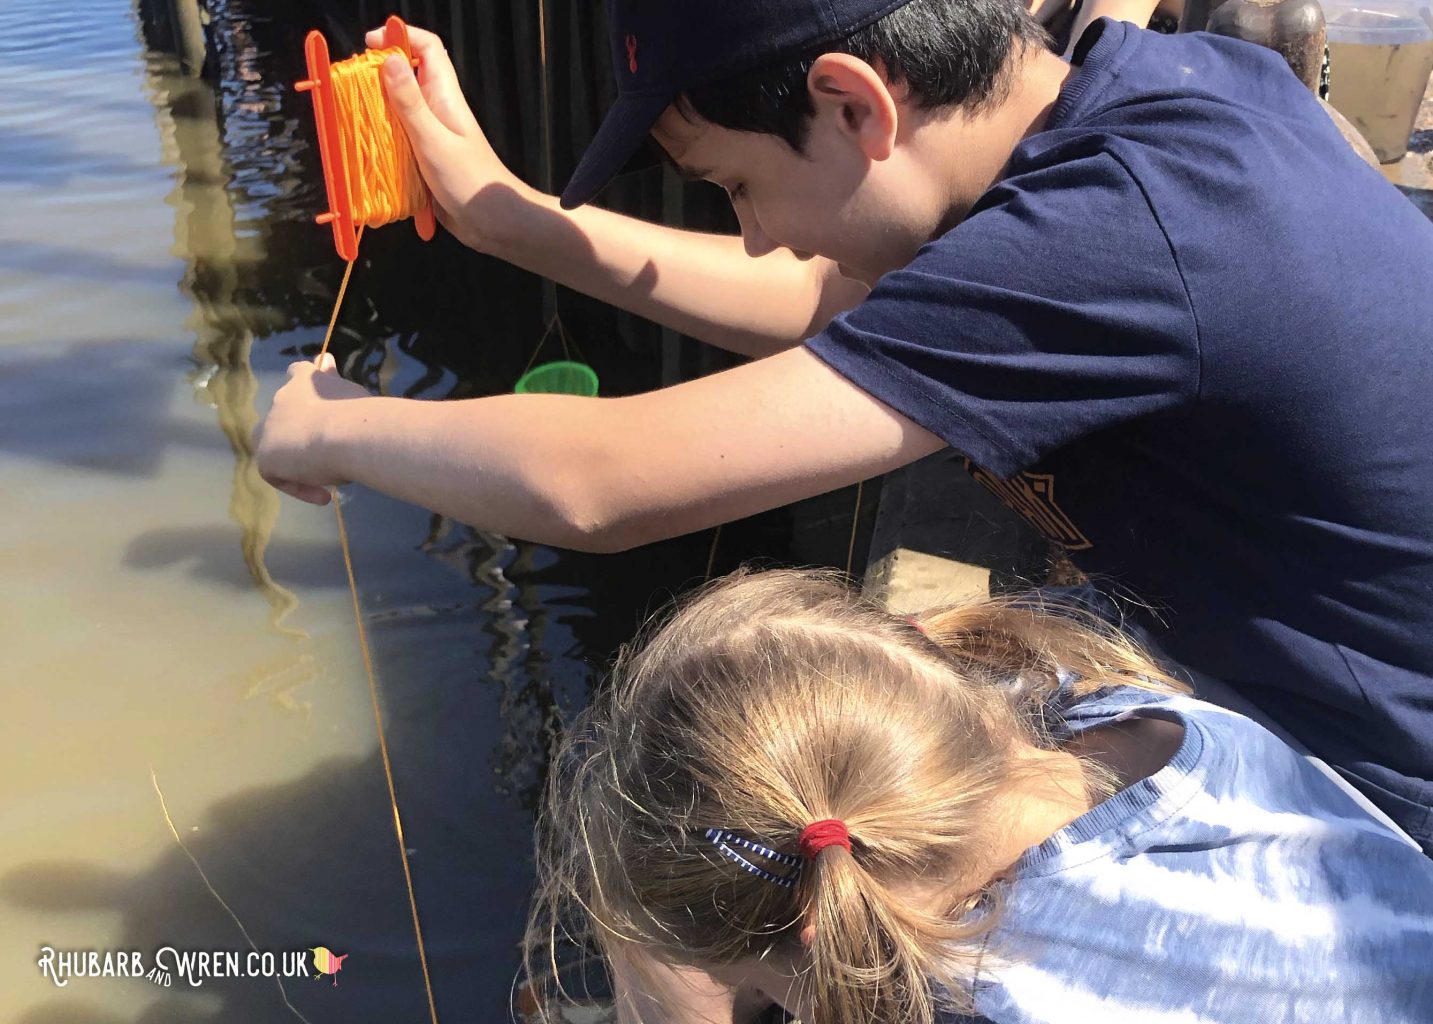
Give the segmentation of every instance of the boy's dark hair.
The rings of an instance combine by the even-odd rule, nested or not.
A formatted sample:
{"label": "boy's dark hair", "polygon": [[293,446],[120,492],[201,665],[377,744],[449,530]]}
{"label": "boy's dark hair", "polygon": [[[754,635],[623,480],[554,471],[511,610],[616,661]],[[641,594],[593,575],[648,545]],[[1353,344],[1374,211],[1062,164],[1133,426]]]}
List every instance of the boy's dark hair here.
{"label": "boy's dark hair", "polygon": [[729,129],[777,135],[798,152],[804,152],[807,129],[814,110],[806,83],[813,62],[823,53],[846,53],[874,65],[882,65],[891,78],[907,87],[911,98],[921,109],[962,105],[974,111],[1001,98],[1006,83],[1002,73],[1013,50],[1032,44],[1048,46],[1048,36],[1029,14],[1023,0],[911,0],[870,25],[849,36],[725,80],[688,90],[677,102],[678,109]]}

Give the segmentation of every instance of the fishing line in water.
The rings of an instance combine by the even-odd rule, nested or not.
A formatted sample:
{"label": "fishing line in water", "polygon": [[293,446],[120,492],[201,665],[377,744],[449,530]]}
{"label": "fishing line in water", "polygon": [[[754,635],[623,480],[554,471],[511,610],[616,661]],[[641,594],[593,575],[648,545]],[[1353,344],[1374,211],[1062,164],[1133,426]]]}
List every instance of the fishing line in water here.
{"label": "fishing line in water", "polygon": [[[165,822],[177,845],[193,865],[207,889],[237,926],[252,951],[256,954],[260,952],[254,940],[240,919],[215,888],[201,864],[181,837],[167,806],[167,802],[160,786],[154,766],[150,764],[149,768],[153,787],[158,797]],[[290,1001],[281,979],[275,976],[275,980],[285,1006],[304,1024],[312,1024]]]}
{"label": "fishing line in water", "polygon": [[[322,33],[310,32],[304,43],[310,78],[296,86],[301,91],[311,91],[330,210],[316,220],[332,224],[336,251],[347,262],[316,362],[327,354],[358,253],[358,246],[364,229],[412,217],[420,237],[430,239],[436,229],[430,200],[404,132],[388,108],[378,75],[384,60],[396,54],[412,62],[406,28],[400,19],[390,18],[385,26],[385,46],[332,65]],[[356,630],[371,700],[379,746],[431,1023],[439,1022],[381,708],[371,648],[361,606],[342,502],[337,494],[333,499],[340,545],[353,604]]]}
{"label": "fishing line in water", "polygon": [[[357,587],[349,538],[340,497],[335,493],[332,503],[335,511],[340,545],[353,605],[356,631],[369,690],[379,744],[380,755],[389,794],[395,832],[409,903],[432,1024],[437,1024],[438,1020],[419,914],[397,798],[390,754],[386,740],[373,660]],[[354,262],[348,260],[316,363],[321,363],[329,347],[345,293],[351,277]],[[355,242],[363,234],[360,226]]]}
{"label": "fishing line in water", "polygon": [[[399,55],[414,65],[404,23],[393,16],[385,24],[385,46],[337,63],[330,63],[327,44],[320,32],[310,32],[304,43],[310,78],[296,84],[299,91],[311,92],[330,209],[316,218],[319,224],[332,224],[336,251],[346,264],[316,363],[327,354],[357,257],[362,231],[412,217],[419,237],[431,240],[436,229],[432,203],[404,130],[388,106],[378,73],[388,57]],[[358,590],[342,503],[335,494],[334,505],[340,545],[352,599],[357,634],[369,690],[431,1021],[438,1024],[436,1006],[378,693],[375,670]],[[599,382],[563,326],[554,298],[553,311],[515,387],[516,391],[596,396]],[[545,6],[539,1],[544,149],[550,175],[551,151]],[[535,366],[538,353],[555,329],[564,359]],[[861,507],[862,485],[857,484],[846,568],[851,573]],[[712,574],[721,533],[720,525],[714,531],[707,563],[707,577]]]}
{"label": "fishing line in water", "polygon": [[[322,34],[314,30],[304,41],[310,78],[296,87],[312,94],[329,209],[315,220],[332,226],[336,251],[346,264],[316,362],[327,355],[358,254],[359,243],[366,227],[376,227],[413,217],[419,237],[430,240],[436,230],[432,204],[403,128],[389,108],[379,75],[384,62],[395,54],[414,64],[403,21],[392,16],[384,26],[385,46],[333,64]],[[339,540],[354,610],[356,630],[370,697],[431,1021],[437,1024],[438,1017],[377,686],[375,668],[356,581],[351,548],[341,500],[335,494],[334,505]],[[596,395],[597,377],[585,364],[571,359],[574,346],[555,311],[514,390]],[[533,367],[538,352],[555,327],[565,360]]]}

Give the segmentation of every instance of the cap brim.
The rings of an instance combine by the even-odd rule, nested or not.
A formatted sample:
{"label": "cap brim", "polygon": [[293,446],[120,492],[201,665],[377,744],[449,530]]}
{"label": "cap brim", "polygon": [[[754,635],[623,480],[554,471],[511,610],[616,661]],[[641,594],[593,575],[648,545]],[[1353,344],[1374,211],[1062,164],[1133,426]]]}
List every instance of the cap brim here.
{"label": "cap brim", "polygon": [[617,177],[640,172],[663,165],[669,162],[660,146],[649,132],[638,145],[638,147],[618,172]]}
{"label": "cap brim", "polygon": [[606,115],[595,136],[583,154],[560,198],[561,208],[572,209],[589,201],[618,174],[622,171],[642,145],[656,121],[672,101],[672,97],[661,94],[635,95],[620,95]]}

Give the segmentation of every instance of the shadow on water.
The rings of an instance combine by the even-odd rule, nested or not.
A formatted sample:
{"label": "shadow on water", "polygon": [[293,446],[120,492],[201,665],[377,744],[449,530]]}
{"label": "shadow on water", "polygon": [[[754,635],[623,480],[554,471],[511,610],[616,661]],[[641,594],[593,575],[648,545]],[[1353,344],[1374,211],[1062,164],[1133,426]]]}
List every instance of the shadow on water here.
{"label": "shadow on water", "polygon": [[[261,654],[229,666],[216,650],[205,700],[235,699],[234,718],[252,713],[243,698],[262,698],[303,713],[318,679],[332,705],[368,707],[363,677],[330,670],[354,645],[350,622],[294,614],[300,603],[331,608],[347,585],[335,537],[277,533],[286,502],[256,474],[252,433],[287,361],[315,355],[341,271],[328,231],[311,224],[324,199],[306,100],[293,94],[305,30],[321,24],[342,54],[379,18],[378,6],[209,0],[215,80],[183,79],[166,49],[162,2],[139,0],[139,28],[148,48],[144,86],[154,104],[165,161],[173,170],[174,247],[194,334],[24,350],[0,364],[26,387],[0,390],[0,452],[96,476],[152,478],[176,451],[200,450],[226,472],[228,527],[159,505],[136,509],[119,558],[136,590],[176,574],[223,588],[225,601],[254,589],[269,603],[271,633],[251,639]],[[531,827],[552,736],[587,697],[609,655],[656,607],[703,575],[710,555],[718,573],[756,555],[784,562],[845,564],[851,523],[849,492],[728,525],[715,553],[709,531],[614,556],[579,555],[487,533],[356,488],[345,496],[358,582],[440,1020],[495,1019],[505,1013],[531,881]],[[263,950],[325,946],[351,955],[336,987],[304,978],[285,982],[289,998],[312,1022],[420,1021],[428,1017],[383,772],[377,754],[302,762],[291,780],[178,807],[186,766],[160,750],[154,761],[183,842]],[[726,364],[724,357],[465,248],[444,234],[425,246],[405,224],[366,235],[333,346],[344,375],[381,394],[441,399],[508,391],[526,363],[554,307],[612,394],[635,392]],[[556,6],[550,35],[565,49],[553,61],[556,143],[545,157],[536,124],[537,32],[528,3],[400,4],[404,16],[444,32],[497,147],[526,177],[563,176],[595,125],[609,88],[600,8],[577,2]],[[94,940],[103,949],[246,949],[240,932],[165,831],[166,852],[137,871],[83,856],[35,858],[0,873],[0,902],[46,915],[109,911],[118,923]],[[178,980],[136,1018],[120,1015],[77,983],[27,1011],[14,1024],[257,1023],[294,1019],[269,981],[213,979],[187,992]],[[33,270],[75,284],[153,286],[174,278],[91,251],[36,241],[0,254],[0,269]],[[714,202],[689,201],[656,171],[617,185],[610,201],[629,212],[711,228],[722,224]],[[39,133],[30,141],[37,165],[67,168],[85,155]],[[139,173],[142,168],[101,157],[100,175]],[[62,419],[49,412],[59,394],[69,404]]]}
{"label": "shadow on water", "polygon": [[[582,652],[608,642],[645,611],[633,581],[617,581],[606,593],[603,622],[591,613],[588,589],[570,583],[571,569],[548,547],[512,543],[427,514],[418,571],[378,536],[386,517],[359,507],[354,548],[368,555],[360,572],[385,582],[381,594],[365,590],[364,609],[379,673],[379,695],[440,1019],[470,1019],[471,1007],[483,1007],[485,1019],[505,1008],[530,884],[531,814],[544,780],[546,749],[560,723],[586,700],[593,672]],[[289,999],[313,1023],[426,1020],[426,1007],[381,764],[372,756],[328,759],[281,785],[249,788],[188,813],[174,799],[185,791],[179,766],[156,765],[183,843],[261,950],[301,949],[320,944],[351,956],[336,988],[304,978],[285,981]],[[246,951],[243,934],[208,889],[183,850],[175,847],[138,871],[120,871],[82,859],[32,861],[0,875],[0,901],[60,921],[66,913],[105,912],[119,922],[105,930],[102,949],[142,951],[149,963],[156,948]],[[153,991],[155,1002],[132,1020],[143,1024],[293,1020],[273,982],[243,978]],[[20,1024],[124,1020],[89,1002],[83,981],[15,1020]],[[331,680],[358,701],[361,679]],[[388,500],[367,494],[352,499],[355,506]],[[162,816],[156,796],[150,810],[157,825]]]}
{"label": "shadow on water", "polygon": [[0,270],[17,270],[39,275],[71,277],[81,280],[144,286],[171,285],[173,279],[172,268],[147,266],[118,260],[103,252],[51,244],[20,241],[13,241],[0,248]]}
{"label": "shadow on water", "polygon": [[[166,410],[172,387],[165,371],[172,367],[172,357],[150,339],[130,346],[110,341],[96,344],[78,343],[55,347],[41,357],[0,357],[0,368],[6,376],[26,381],[26,389],[7,389],[0,397],[0,450],[103,474],[135,476],[156,476],[170,445],[223,451],[223,440],[195,422],[175,417]],[[65,394],[64,429],[43,432],[34,426],[58,419],[55,398]],[[76,365],[104,366],[104,374],[76,374]],[[123,435],[102,428],[115,422],[127,424]],[[146,440],[141,446],[134,443],[136,434]]]}
{"label": "shadow on water", "polygon": [[[593,671],[581,653],[630,632],[625,623],[646,613],[639,583],[618,580],[606,590],[603,622],[592,614],[588,590],[565,581],[571,571],[547,547],[511,543],[431,516],[421,548],[430,571],[392,579],[375,536],[355,535],[355,548],[372,553],[368,573],[389,579],[383,595],[365,595],[365,615],[380,673],[380,697],[439,1018],[467,1020],[476,1006],[489,1018],[506,1006],[530,884],[532,810],[544,783],[545,752],[560,723],[585,701]],[[426,1020],[426,1010],[381,765],[376,756],[325,760],[290,783],[241,791],[189,817],[171,807],[186,848],[261,950],[305,949],[320,944],[351,955],[337,989],[305,979],[286,980],[287,997],[313,1024]],[[149,963],[158,948],[246,951],[242,933],[206,886],[183,850],[175,848],[138,872],[120,872],[82,860],[33,862],[0,875],[0,900],[49,917],[74,912],[109,911],[120,923],[105,932],[104,949],[142,951]],[[200,989],[155,989],[155,1001],[134,1024],[265,1022],[293,1019],[273,982],[245,979],[206,981]],[[16,1020],[15,1024],[126,1020],[79,1001],[81,982]],[[159,784],[173,797],[177,786],[159,764]]]}
{"label": "shadow on water", "polygon": [[147,176],[152,169],[142,163],[117,159],[74,147],[64,137],[37,133],[8,131],[5,138],[6,160],[0,164],[0,184],[40,184],[49,187],[66,187],[77,177],[113,180],[132,175]]}
{"label": "shadow on water", "polygon": [[[196,821],[176,820],[186,848],[235,915],[230,918],[179,845],[141,872],[124,873],[82,861],[35,863],[0,876],[0,900],[50,915],[99,910],[114,913],[120,921],[107,938],[106,949],[140,951],[149,966],[157,949],[249,951],[236,917],[261,951],[300,950],[322,945],[350,956],[336,985],[308,977],[282,979],[287,998],[312,1023],[426,1020],[419,962],[388,808],[374,796],[384,785],[377,755],[367,759],[326,761],[287,785],[243,792],[213,805]],[[244,1024],[298,1019],[285,1006],[278,984],[270,979],[210,978],[195,988],[177,976],[168,989],[144,979],[125,979],[131,986],[153,987],[155,1001],[131,1024]],[[511,948],[481,948],[484,930],[453,934],[423,921],[433,971],[455,968],[476,954],[503,964],[512,960]],[[57,991],[54,1003],[26,1013],[13,1024],[126,1020],[77,999],[83,981],[71,978],[70,991]],[[483,879],[482,907],[491,914],[503,892],[514,902],[524,890],[521,872],[498,869]],[[501,814],[476,784],[471,792],[448,791],[444,797],[453,813]],[[416,865],[454,855],[440,840],[411,854]],[[425,891],[421,876],[416,882],[420,899],[460,900],[475,893]],[[429,835],[420,822],[408,822],[415,833]]]}
{"label": "shadow on water", "polygon": [[[233,542],[233,531],[217,527],[166,527],[145,531],[135,538],[125,550],[124,565],[139,570],[149,570],[182,564],[196,578],[241,590],[252,589],[256,580],[236,577],[226,550]],[[288,566],[284,573],[285,582],[290,586],[305,590],[322,588],[347,590],[348,584],[343,569],[337,537],[328,542],[300,541],[281,541],[270,546],[257,531],[248,531],[255,535],[241,537],[240,545],[251,573],[264,572],[265,551]]]}

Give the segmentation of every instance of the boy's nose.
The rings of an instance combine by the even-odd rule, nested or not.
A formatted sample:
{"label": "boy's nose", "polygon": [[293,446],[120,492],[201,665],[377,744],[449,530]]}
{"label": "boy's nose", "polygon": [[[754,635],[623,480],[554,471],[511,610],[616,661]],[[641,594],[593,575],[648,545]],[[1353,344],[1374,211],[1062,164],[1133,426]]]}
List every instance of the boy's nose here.
{"label": "boy's nose", "polygon": [[753,258],[762,256],[782,247],[764,232],[749,205],[745,204],[733,204],[737,215],[746,254]]}

